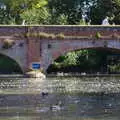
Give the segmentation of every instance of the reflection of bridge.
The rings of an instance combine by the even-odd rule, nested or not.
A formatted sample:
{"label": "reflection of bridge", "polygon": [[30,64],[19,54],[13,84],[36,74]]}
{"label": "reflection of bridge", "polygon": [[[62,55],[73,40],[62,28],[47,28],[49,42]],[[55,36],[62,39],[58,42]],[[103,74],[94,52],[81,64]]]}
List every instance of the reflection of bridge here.
{"label": "reflection of bridge", "polygon": [[[58,57],[70,51],[82,49],[97,48],[108,48],[113,49],[120,50],[120,26],[0,26],[0,53],[9,57],[13,59],[19,64],[21,68],[24,72],[28,70],[31,66],[32,62],[40,62],[43,69],[46,70],[51,63]],[[13,44],[11,48],[3,49],[2,47],[5,43],[5,41],[13,41],[13,39],[15,44]]]}

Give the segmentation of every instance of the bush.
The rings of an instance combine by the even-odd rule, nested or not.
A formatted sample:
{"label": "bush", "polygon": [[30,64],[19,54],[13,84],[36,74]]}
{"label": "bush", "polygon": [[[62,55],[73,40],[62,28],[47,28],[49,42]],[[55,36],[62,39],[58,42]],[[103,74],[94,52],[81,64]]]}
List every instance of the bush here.
{"label": "bush", "polygon": [[96,40],[97,39],[101,38],[101,35],[98,31],[95,35]]}
{"label": "bush", "polygon": [[25,34],[25,37],[30,37],[31,35],[29,32]]}
{"label": "bush", "polygon": [[49,38],[49,34],[48,33],[40,32],[38,36],[41,38],[39,39],[48,38]]}
{"label": "bush", "polygon": [[38,37],[38,33],[36,32],[34,32],[32,36],[37,37]]}
{"label": "bush", "polygon": [[7,49],[11,48],[15,43],[13,40],[5,40],[4,39],[2,48]]}
{"label": "bush", "polygon": [[49,34],[49,38],[51,39],[55,39],[56,36],[53,34]]}
{"label": "bush", "polygon": [[120,72],[120,64],[116,64],[114,65],[109,65],[108,67],[111,73],[112,72]]}
{"label": "bush", "polygon": [[59,39],[64,39],[65,37],[66,36],[62,33],[58,34],[55,36]]}
{"label": "bush", "polygon": [[27,33],[26,36],[29,37],[39,37],[41,39],[53,39],[57,38],[60,39],[64,39],[65,37],[66,36],[62,33],[55,35],[56,34],[51,34],[43,32],[38,32],[40,33]]}

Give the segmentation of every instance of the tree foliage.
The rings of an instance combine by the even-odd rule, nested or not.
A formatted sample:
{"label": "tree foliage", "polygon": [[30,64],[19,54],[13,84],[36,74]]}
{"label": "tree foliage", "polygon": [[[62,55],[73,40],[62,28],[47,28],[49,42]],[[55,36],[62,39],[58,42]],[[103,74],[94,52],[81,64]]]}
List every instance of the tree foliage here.
{"label": "tree foliage", "polygon": [[[27,23],[34,24],[39,24],[40,21],[42,23],[45,19],[46,21],[46,18],[48,15],[49,14],[46,6],[47,6],[48,2],[47,0],[0,0],[1,6],[5,6],[4,10],[2,7],[1,9],[6,16],[7,16],[8,20],[9,21],[13,19],[14,19],[15,23],[13,24],[21,24],[23,20],[24,19]],[[6,22],[6,24],[8,23],[9,25],[9,22]]]}
{"label": "tree foliage", "polygon": [[53,17],[53,18],[57,18],[58,17],[62,14],[65,14],[63,15],[67,16],[67,23],[70,24],[75,24],[79,23],[82,18],[82,15],[85,4],[90,0],[49,0],[49,4],[48,4],[51,11],[51,13]]}
{"label": "tree foliage", "polygon": [[30,24],[49,24],[49,20],[50,22],[49,18],[51,17],[48,10],[46,9],[48,8],[43,7],[42,8],[38,8],[38,9],[33,8],[29,10],[24,11],[21,15],[20,15],[23,20],[25,20],[25,23],[29,25]]}
{"label": "tree foliage", "polygon": [[93,0],[95,1],[93,5],[91,6],[90,11],[90,19],[92,20],[92,24],[101,24],[103,19],[107,16],[108,16],[110,21],[109,21],[112,25],[113,21],[115,24],[120,24],[120,0]]}
{"label": "tree foliage", "polygon": [[112,54],[112,52],[108,51],[97,50],[91,49],[89,50],[85,49],[87,50],[82,50],[70,52],[63,56],[60,56],[55,62],[48,70],[48,72],[55,72],[59,71],[70,72],[70,71],[75,72],[86,72],[91,73],[96,72],[94,73],[101,72],[106,72],[107,68],[107,56]]}
{"label": "tree foliage", "polygon": [[109,16],[110,23],[120,24],[120,0],[0,0],[0,23],[3,24],[21,24],[24,19],[26,22],[26,24],[61,24],[59,25],[66,24],[87,24],[82,21],[82,15],[86,15],[86,19],[87,23],[90,19],[92,24],[101,24],[103,19],[107,16]]}

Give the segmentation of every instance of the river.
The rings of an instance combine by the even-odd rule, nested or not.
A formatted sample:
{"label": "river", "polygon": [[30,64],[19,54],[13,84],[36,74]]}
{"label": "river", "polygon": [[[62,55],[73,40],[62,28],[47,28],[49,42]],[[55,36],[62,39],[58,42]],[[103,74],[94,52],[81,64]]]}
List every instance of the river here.
{"label": "river", "polygon": [[44,80],[43,80],[36,78],[0,78],[0,120],[120,120],[120,77],[48,77]]}

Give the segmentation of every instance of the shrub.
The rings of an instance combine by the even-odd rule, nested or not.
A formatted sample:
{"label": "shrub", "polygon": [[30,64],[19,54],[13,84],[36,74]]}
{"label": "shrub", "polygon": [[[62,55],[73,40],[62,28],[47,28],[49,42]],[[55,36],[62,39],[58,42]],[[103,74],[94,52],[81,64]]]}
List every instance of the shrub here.
{"label": "shrub", "polygon": [[48,33],[40,32],[38,36],[41,38],[39,39],[48,38],[49,38],[49,34]]}
{"label": "shrub", "polygon": [[59,39],[64,39],[65,37],[66,36],[62,33],[58,34],[55,36]]}
{"label": "shrub", "polygon": [[49,38],[51,39],[55,39],[56,36],[53,34],[49,34]]}
{"label": "shrub", "polygon": [[65,37],[66,36],[62,33],[55,35],[56,34],[51,34],[43,32],[35,33],[37,32],[33,33],[30,33],[32,34],[28,33],[25,35],[28,37],[32,36],[35,37],[39,37],[41,39],[53,39],[57,38],[60,39],[64,39]]}
{"label": "shrub", "polygon": [[15,43],[13,40],[5,40],[4,39],[2,48],[7,49],[11,48]]}
{"label": "shrub", "polygon": [[97,39],[101,38],[101,34],[98,32],[96,32],[95,37]]}
{"label": "shrub", "polygon": [[30,37],[31,35],[29,32],[25,34],[25,37]]}
{"label": "shrub", "polygon": [[38,37],[38,33],[36,32],[34,32],[32,36],[37,37]]}

